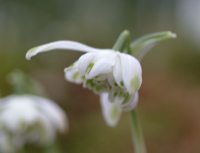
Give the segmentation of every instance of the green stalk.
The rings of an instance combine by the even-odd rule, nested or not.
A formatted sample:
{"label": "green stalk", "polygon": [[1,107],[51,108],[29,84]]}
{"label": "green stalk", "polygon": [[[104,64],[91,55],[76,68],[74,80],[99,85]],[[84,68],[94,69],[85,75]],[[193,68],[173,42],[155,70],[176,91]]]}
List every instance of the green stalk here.
{"label": "green stalk", "polygon": [[146,153],[146,149],[143,135],[141,127],[139,120],[137,108],[134,110],[133,110],[130,112],[131,116],[131,125],[132,135],[132,139],[134,147],[134,153]]}

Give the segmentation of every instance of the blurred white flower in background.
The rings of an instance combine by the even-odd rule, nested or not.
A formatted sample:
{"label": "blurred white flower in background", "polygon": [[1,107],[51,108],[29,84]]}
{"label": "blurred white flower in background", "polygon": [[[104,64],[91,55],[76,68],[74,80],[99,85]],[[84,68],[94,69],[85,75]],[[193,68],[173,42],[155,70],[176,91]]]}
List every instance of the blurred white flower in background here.
{"label": "blurred white flower in background", "polygon": [[79,84],[83,84],[83,86],[90,89],[95,93],[100,94],[103,114],[105,121],[111,126],[115,126],[119,119],[122,111],[129,111],[135,108],[138,101],[138,91],[142,83],[142,71],[140,63],[136,58],[128,54],[117,51],[110,49],[100,49],[87,46],[78,42],[70,41],[58,41],[36,47],[32,49],[26,54],[26,58],[29,59],[39,53],[48,51],[56,49],[64,49],[87,52],[83,55],[75,62],[72,65],[65,69],[65,77],[68,81],[73,82]]}
{"label": "blurred white flower in background", "polygon": [[53,143],[56,137],[57,132],[63,133],[68,127],[68,123],[67,118],[63,110],[57,105],[52,101],[48,99],[32,95],[13,95],[0,99],[0,140],[0,146],[8,140],[9,140],[10,144],[17,148],[23,147],[26,143],[27,144],[31,143],[41,145],[47,145]]}

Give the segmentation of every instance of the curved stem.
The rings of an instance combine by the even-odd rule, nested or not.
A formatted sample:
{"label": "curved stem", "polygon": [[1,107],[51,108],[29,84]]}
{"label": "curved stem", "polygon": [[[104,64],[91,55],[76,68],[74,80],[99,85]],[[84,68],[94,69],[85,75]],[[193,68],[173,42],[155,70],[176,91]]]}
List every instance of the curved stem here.
{"label": "curved stem", "polygon": [[144,140],[142,131],[139,121],[138,112],[136,108],[135,110],[133,110],[130,112],[131,116],[131,123],[132,137],[134,149],[134,153],[146,153],[146,149]]}

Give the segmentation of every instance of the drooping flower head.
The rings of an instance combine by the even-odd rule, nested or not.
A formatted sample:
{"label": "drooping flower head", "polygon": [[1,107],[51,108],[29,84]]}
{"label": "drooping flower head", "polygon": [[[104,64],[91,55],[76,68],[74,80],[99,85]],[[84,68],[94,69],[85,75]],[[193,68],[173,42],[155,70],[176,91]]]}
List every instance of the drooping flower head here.
{"label": "drooping flower head", "polygon": [[[45,52],[57,49],[62,49],[78,51],[85,53],[76,61],[70,66],[65,69],[65,78],[69,81],[74,83],[81,84],[86,88],[91,89],[95,93],[100,95],[101,104],[105,121],[107,122],[109,126],[115,126],[119,119],[122,111],[129,111],[135,108],[138,101],[138,90],[140,89],[142,82],[142,72],[141,65],[137,58],[118,49],[101,49],[95,48],[73,41],[58,41],[46,44],[34,48],[28,51],[25,58],[29,59],[41,52]],[[163,32],[146,37],[138,40],[134,43],[128,45],[128,49],[130,49],[136,54],[138,54],[138,50],[146,50],[146,48],[152,47],[155,43],[164,39],[175,37],[175,35],[170,32]]]}
{"label": "drooping flower head", "polygon": [[83,84],[84,87],[91,89],[95,93],[99,94],[103,97],[101,102],[105,101],[105,94],[108,94],[107,99],[108,102],[119,106],[120,110],[121,108],[128,109],[124,106],[131,104],[132,108],[136,107],[136,101],[131,100],[134,99],[136,94],[140,87],[142,82],[142,71],[140,63],[137,59],[130,55],[109,49],[101,49],[93,48],[77,42],[67,41],[59,41],[40,46],[30,50],[26,56],[28,60],[33,56],[41,52],[44,52],[49,50],[58,49],[68,49],[86,52],[86,53],[82,55],[79,59],[70,66],[65,69],[65,76],[68,81],[73,82],[79,84]]}
{"label": "drooping flower head", "polygon": [[36,96],[30,95],[12,95],[7,97],[0,100],[0,134],[2,133],[5,137],[5,138],[9,140],[10,144],[11,145],[16,148],[20,148],[24,145],[28,143],[32,143],[42,145],[47,145],[53,142],[56,136],[56,132],[64,132],[67,128],[68,124],[67,119],[63,110],[52,101],[48,99]]}

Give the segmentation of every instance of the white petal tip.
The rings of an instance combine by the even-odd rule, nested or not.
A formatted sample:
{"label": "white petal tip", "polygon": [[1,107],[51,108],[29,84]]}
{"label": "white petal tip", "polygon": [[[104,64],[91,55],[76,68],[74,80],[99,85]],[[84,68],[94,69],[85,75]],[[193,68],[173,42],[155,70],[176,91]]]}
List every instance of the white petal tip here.
{"label": "white petal tip", "polygon": [[30,59],[38,53],[35,52],[35,48],[30,49],[28,52],[27,52],[25,57],[26,57],[27,60],[32,60]]}
{"label": "white petal tip", "polygon": [[122,110],[116,103],[112,102],[109,101],[108,93],[103,93],[102,95],[101,93],[100,100],[101,98],[100,102],[101,100],[102,111],[104,119],[108,126],[113,128],[116,127],[116,126],[119,121],[121,114]]}
{"label": "white petal tip", "polygon": [[170,31],[168,32],[168,36],[172,38],[176,38],[178,36],[176,34]]}

